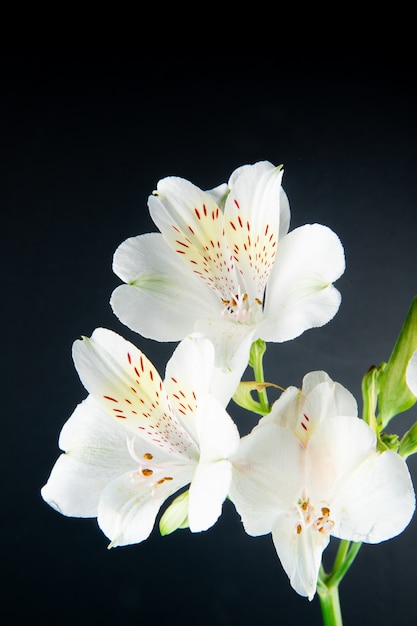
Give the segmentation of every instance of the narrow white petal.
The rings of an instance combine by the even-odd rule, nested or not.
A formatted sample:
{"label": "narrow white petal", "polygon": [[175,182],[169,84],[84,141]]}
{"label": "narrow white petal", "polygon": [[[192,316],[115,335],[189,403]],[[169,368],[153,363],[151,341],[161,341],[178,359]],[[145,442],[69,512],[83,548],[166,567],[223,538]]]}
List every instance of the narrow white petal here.
{"label": "narrow white petal", "polygon": [[110,302],[115,315],[128,327],[146,337],[160,341],[177,341],[194,331],[195,320],[211,311],[216,314],[220,314],[222,309],[221,300],[200,278],[186,267],[178,254],[172,251],[159,233],[151,233],[127,239],[119,246],[114,255],[113,266],[114,271],[126,284],[118,287],[113,291]]}
{"label": "narrow white petal", "polygon": [[209,193],[203,191],[188,181],[177,177],[167,177],[158,182],[157,190],[147,199],[151,216],[167,242],[188,268],[208,286],[219,293],[220,297],[228,297],[230,293],[236,293],[238,286],[235,264],[224,233],[224,217],[213,196]]}
{"label": "narrow white petal", "polygon": [[211,342],[200,335],[195,334],[185,338],[176,348],[167,364],[164,384],[169,394],[171,403],[183,424],[194,433],[194,414],[200,398],[209,392],[212,375],[214,368],[214,348]]}
{"label": "narrow white petal", "polygon": [[325,382],[332,383],[333,381],[329,375],[325,372],[321,370],[314,370],[316,371],[309,372],[303,377],[302,384],[302,390],[305,395],[309,394],[316,386],[320,384]]}
{"label": "narrow white petal", "polygon": [[197,457],[197,450],[192,440],[179,423],[170,405],[166,390],[158,373],[152,364],[140,350],[113,331],[101,328],[95,330],[90,339],[76,340],[73,347],[73,356],[76,367],[83,384],[95,399],[116,421],[141,438],[180,458],[193,459]]}
{"label": "narrow white petal", "polygon": [[304,487],[304,461],[303,448],[297,437],[290,431],[275,424],[268,424],[257,427],[248,435],[242,438],[237,452],[231,459],[234,467],[232,483],[230,488],[229,495],[242,519],[243,524],[247,533],[254,536],[270,533],[279,514],[290,512],[295,507]]}
{"label": "narrow white petal", "polygon": [[263,321],[259,331],[261,337],[267,341],[281,342],[295,338],[308,329],[326,324],[336,313],[340,305],[341,297],[339,292],[332,284],[343,272],[345,267],[344,250],[337,235],[327,227],[317,224],[301,226],[286,235],[279,243],[273,270],[268,281]]}
{"label": "narrow white petal", "polygon": [[228,493],[232,475],[232,466],[230,462],[225,460],[220,460],[210,463],[199,463],[191,483],[189,491],[189,498],[188,519],[191,532],[199,532],[204,531],[211,527],[217,520],[221,514],[223,503]]}
{"label": "narrow white petal", "polygon": [[257,298],[263,300],[265,286],[272,269],[277,249],[280,225],[280,210],[281,184],[283,172],[268,162],[260,162],[253,165],[240,168],[239,175],[235,172],[229,181],[230,191],[226,201],[225,210],[225,230],[237,267],[241,274],[244,290],[248,295],[250,300]]}
{"label": "narrow white petal", "polygon": [[271,412],[260,419],[259,424],[261,425],[270,423],[274,423],[280,426],[288,429],[295,433],[299,430],[300,417],[302,416],[303,409],[305,401],[305,396],[300,389],[294,386],[291,386],[286,388],[284,392],[280,396],[274,403],[272,407]]}
{"label": "narrow white petal", "polygon": [[406,371],[406,382],[412,394],[417,397],[417,349],[413,354],[408,364]]}
{"label": "narrow white petal", "polygon": [[127,473],[110,483],[103,492],[98,506],[98,523],[103,532],[111,541],[110,547],[114,547],[141,542],[147,538],[152,530],[159,510],[164,501],[190,481],[190,471],[182,471],[177,469],[176,473],[169,473],[165,474],[163,470],[156,470],[151,477],[144,477],[138,472]]}
{"label": "narrow white petal", "polygon": [[215,462],[219,460],[226,459],[231,455],[235,453],[239,445],[240,437],[238,429],[232,419],[223,407],[215,397],[210,395],[202,397],[195,415],[196,430],[198,438],[200,453],[200,460],[204,462]]}
{"label": "narrow white petal", "polygon": [[373,543],[384,541],[396,536],[404,530],[409,523],[415,510],[415,498],[411,478],[406,464],[400,456],[392,451],[369,455],[364,462],[339,486],[332,504],[332,513],[335,523],[332,534],[343,539]]}
{"label": "narrow white petal", "polygon": [[290,580],[291,585],[297,593],[311,600],[315,595],[319,570],[323,552],[329,542],[329,537],[308,528],[303,530],[298,534],[296,530],[298,521],[296,512],[287,515],[281,514],[275,523],[272,533],[273,541],[282,565]]}

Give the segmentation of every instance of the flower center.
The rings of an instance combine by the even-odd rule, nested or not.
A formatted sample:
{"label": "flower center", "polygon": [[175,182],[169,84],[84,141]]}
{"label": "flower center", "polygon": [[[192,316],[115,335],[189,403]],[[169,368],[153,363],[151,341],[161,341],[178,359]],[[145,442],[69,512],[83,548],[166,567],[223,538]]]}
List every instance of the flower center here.
{"label": "flower center", "polygon": [[138,456],[134,448],[134,438],[127,440],[127,445],[130,455],[139,465],[138,470],[132,474],[131,480],[134,481],[139,477],[149,478],[151,482],[151,495],[154,495],[157,488],[168,481],[172,481],[175,473],[179,466],[184,466],[184,463],[176,462],[159,462],[155,461],[153,455],[149,452],[144,453],[141,457]]}
{"label": "flower center", "polygon": [[238,294],[230,294],[229,299],[222,299],[223,306],[225,307],[222,312],[222,317],[243,324],[250,324],[256,322],[263,303],[259,298],[255,298],[251,303],[247,293],[241,293],[239,288]]}
{"label": "flower center", "polygon": [[334,526],[334,522],[330,517],[331,513],[330,508],[326,505],[321,506],[317,512],[308,498],[306,499],[302,498],[297,502],[297,507],[300,519],[296,526],[296,534],[300,534],[308,528],[310,528],[322,534],[329,534]]}

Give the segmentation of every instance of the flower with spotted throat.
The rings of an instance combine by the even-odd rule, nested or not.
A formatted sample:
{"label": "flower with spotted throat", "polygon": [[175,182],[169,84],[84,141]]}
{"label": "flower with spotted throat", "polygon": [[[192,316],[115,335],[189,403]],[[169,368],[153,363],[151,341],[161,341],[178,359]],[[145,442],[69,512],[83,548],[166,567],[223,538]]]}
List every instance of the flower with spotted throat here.
{"label": "flower with spotted throat", "polygon": [[213,525],[220,515],[230,484],[232,469],[228,456],[237,450],[239,439],[238,429],[224,408],[234,391],[242,372],[226,374],[214,369],[214,348],[208,340],[196,335],[185,338],[177,347],[167,365],[165,381],[161,379],[154,366],[139,349],[112,331],[100,327],[89,337],[74,342],[73,357],[77,371],[89,395],[75,410],[60,432],[59,446],[64,452],[58,459],[42,492],[45,501],[64,515],[78,517],[96,517],[100,528],[111,541],[110,547],[142,542],[151,533],[160,507],[171,495],[183,490],[169,507],[162,530],[164,534],[188,525],[192,532],[204,531]]}
{"label": "flower with spotted throat", "polygon": [[265,161],[236,168],[227,183],[208,191],[203,191],[187,180],[177,177],[168,177],[160,180],[155,191],[148,199],[149,213],[161,233],[149,233],[127,239],[116,250],[113,262],[114,271],[124,283],[113,291],[110,304],[118,318],[131,329],[146,337],[160,341],[177,341],[195,331],[200,332],[212,341],[216,349],[216,365],[232,369],[237,362],[247,362],[251,343],[259,338],[269,342],[283,342],[297,337],[307,329],[324,325],[337,313],[340,303],[340,292],[331,284],[341,276],[345,268],[344,250],[337,235],[327,227],[319,224],[306,224],[289,233],[290,211],[287,197],[282,187],[283,169]]}
{"label": "flower with spotted throat", "polygon": [[229,495],[241,517],[247,533],[254,536],[271,533],[278,556],[292,586],[299,594],[312,599],[315,594],[322,554],[332,536],[350,541],[376,543],[392,538],[404,530],[410,521],[415,507],[414,491],[406,463],[398,454],[389,450],[378,453],[375,433],[365,422],[357,417],[357,404],[352,395],[341,385],[332,381],[326,373],[318,371],[307,374],[303,380],[302,390],[290,386],[275,403],[270,414],[261,419],[252,432],[241,440],[240,448],[232,460],[234,465],[233,479]]}

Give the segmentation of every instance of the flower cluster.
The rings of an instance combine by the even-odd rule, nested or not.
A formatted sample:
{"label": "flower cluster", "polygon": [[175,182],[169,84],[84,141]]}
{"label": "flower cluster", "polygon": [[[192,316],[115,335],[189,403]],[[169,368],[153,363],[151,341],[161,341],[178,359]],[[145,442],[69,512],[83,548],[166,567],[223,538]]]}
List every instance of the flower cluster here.
{"label": "flower cluster", "polygon": [[[364,415],[358,418],[358,405],[351,393],[322,370],[305,374],[301,388],[287,387],[273,404],[268,403],[261,359],[267,343],[293,340],[307,330],[327,324],[338,311],[342,296],[333,284],[345,271],[344,249],[337,235],[324,225],[310,223],[290,231],[290,208],[282,185],[283,169],[265,161],[235,169],[228,182],[206,192],[181,177],[162,178],[148,202],[150,214],[160,232],[138,235],[123,242],[115,252],[113,269],[122,282],[111,295],[112,310],[123,324],[149,339],[178,342],[162,379],[151,362],[136,346],[109,329],[97,328],[91,336],[74,341],[73,361],[87,394],[62,429],[58,443],[62,452],[41,492],[45,501],[65,516],[94,517],[113,547],[141,542],[151,534],[158,516],[162,535],[183,527],[195,532],[206,531],[218,520],[226,497],[232,501],[248,535],[271,534],[279,558],[296,592],[311,599],[323,583],[322,555],[332,536],[343,541],[377,543],[399,535],[409,524],[415,509],[415,494],[405,458],[417,450],[417,426],[400,440],[384,436],[383,429],[393,416],[415,404],[417,393],[417,327],[412,314],[389,361],[364,376]],[[228,410],[232,400],[262,416],[249,434],[242,437]],[[254,383],[241,383],[246,367],[254,368]],[[376,414],[377,398],[382,409]],[[251,394],[258,392],[259,403]]]}

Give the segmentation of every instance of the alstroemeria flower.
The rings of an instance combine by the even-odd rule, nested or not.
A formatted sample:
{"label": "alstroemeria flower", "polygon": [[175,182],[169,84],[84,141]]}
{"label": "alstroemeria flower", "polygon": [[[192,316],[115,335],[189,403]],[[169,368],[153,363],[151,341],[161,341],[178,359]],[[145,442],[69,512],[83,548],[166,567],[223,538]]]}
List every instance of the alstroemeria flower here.
{"label": "alstroemeria flower", "polygon": [[80,378],[90,395],[78,406],[61,431],[59,445],[64,452],[58,459],[47,483],[42,490],[42,496],[50,505],[65,515],[79,517],[97,517],[99,525],[114,547],[139,542],[148,537],[153,528],[158,511],[167,498],[189,484],[188,507],[188,524],[192,532],[204,531],[218,520],[231,481],[232,467],[228,457],[238,448],[239,432],[224,407],[234,391],[236,380],[214,371],[214,348],[208,340],[195,336],[184,339],[178,346],[167,365],[164,383],[152,364],[139,349],[112,331],[97,328],[90,338],[75,341],[73,349],[73,358]]}
{"label": "alstroemeria flower", "polygon": [[314,596],[323,552],[332,536],[356,542],[376,543],[392,538],[404,530],[413,515],[415,504],[414,492],[408,469],[402,458],[393,451],[378,452],[375,433],[365,422],[356,416],[356,402],[349,392],[322,372],[312,372],[304,378],[302,390],[291,387],[286,390],[274,405],[271,413],[261,420],[251,433],[242,439],[239,450],[233,458],[234,472],[229,495],[241,517],[247,533],[254,536],[271,533],[277,553],[294,589],[300,594],[310,599]]}
{"label": "alstroemeria flower", "polygon": [[150,215],[161,233],[150,233],[126,239],[115,252],[113,270],[126,284],[116,287],[111,298],[112,309],[124,324],[146,337],[161,341],[176,341],[195,331],[200,331],[212,341],[216,348],[217,364],[227,368],[242,360],[247,362],[251,342],[259,338],[269,342],[283,342],[297,337],[307,329],[324,325],[336,314],[340,304],[340,292],[331,284],[341,276],[345,268],[344,250],[337,235],[327,227],[317,224],[307,224],[288,233],[290,218],[289,203],[281,185],[283,170],[266,161],[239,167],[232,174],[228,182],[210,191],[203,191],[189,181],[176,177],[162,178],[148,201]]}

